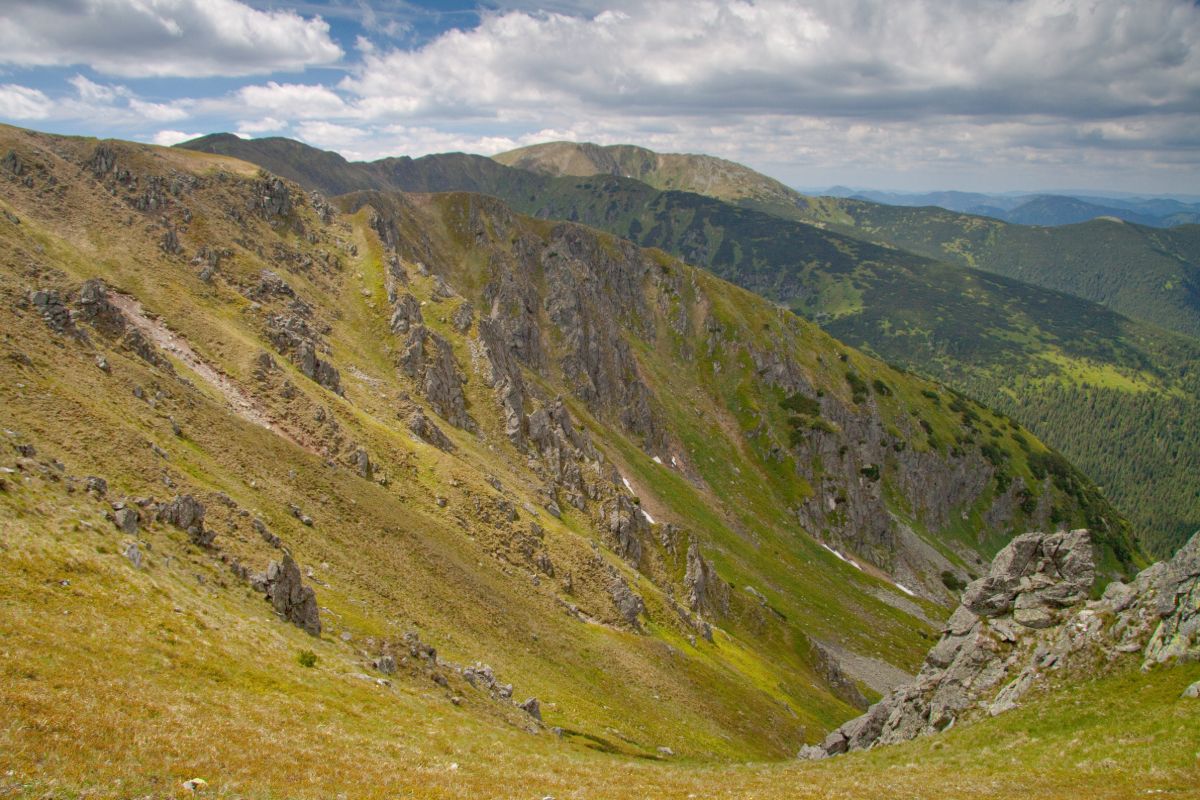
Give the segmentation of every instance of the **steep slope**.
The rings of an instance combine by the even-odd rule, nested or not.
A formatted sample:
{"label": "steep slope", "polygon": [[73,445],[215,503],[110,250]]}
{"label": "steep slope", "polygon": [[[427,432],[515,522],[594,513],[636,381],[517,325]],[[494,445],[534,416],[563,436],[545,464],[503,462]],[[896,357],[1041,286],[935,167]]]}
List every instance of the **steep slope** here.
{"label": "steep slope", "polygon": [[[1124,574],[1135,556],[1127,528],[1091,485],[1073,473],[1045,474],[1057,457],[1010,421],[845,347],[784,310],[662,254],[574,224],[530,220],[480,195],[353,194],[338,208],[246,163],[218,156],[1,129],[0,226],[0,387],[2,628],[11,632],[0,689],[7,707],[19,709],[0,750],[81,771],[124,762],[123,751],[156,750],[189,718],[211,724],[214,703],[241,721],[220,724],[224,746],[256,742],[281,719],[295,720],[296,760],[322,756],[307,711],[367,738],[397,726],[431,731],[432,745],[410,732],[399,747],[444,752],[456,726],[511,742],[556,729],[567,752],[581,746],[656,758],[660,746],[694,759],[777,758],[817,739],[915,669],[953,592],[1016,532],[1058,522],[1094,526],[1107,543],[1103,574]],[[29,612],[36,607],[68,612],[48,633]],[[197,722],[182,737],[192,751],[207,730]],[[87,730],[62,739],[54,732],[83,718]],[[112,700],[127,691],[153,714]],[[159,759],[138,773],[169,774]]]}
{"label": "steep slope", "polygon": [[[1154,218],[1126,209],[1105,207],[1068,197],[1046,196],[1013,199],[1013,205],[995,209],[1006,222],[929,206],[942,205],[958,209],[987,200],[987,196],[948,192],[923,198],[928,205],[891,205],[859,199],[805,196],[749,168],[709,156],[664,154],[629,146],[600,147],[595,145],[558,142],[530,146],[496,156],[499,162],[548,176],[620,175],[637,179],[657,188],[694,192],[792,220],[812,222],[939,260],[994,272],[1100,303],[1132,318],[1192,336],[1200,336],[1200,227],[1160,230],[1120,222],[1151,223]],[[1066,227],[1030,228],[1029,224]],[[1117,219],[1092,219],[1106,214]]]}
{"label": "steep slope", "polygon": [[[1192,368],[1199,352],[1195,343],[1128,320],[1090,303],[1009,279],[932,262],[903,251],[686,192],[660,192],[639,181],[622,177],[558,178],[507,168],[482,157],[456,155],[387,159],[360,167],[400,188],[439,191],[470,189],[502,197],[516,209],[542,217],[577,220],[614,232],[640,244],[660,247],[819,321],[839,337],[986,401],[1028,425],[1101,483],[1157,553],[1169,553],[1200,526],[1200,379]],[[256,157],[235,138],[206,137],[188,146]],[[887,212],[924,219],[938,210],[896,208]],[[1026,230],[979,218],[988,230]],[[303,180],[303,161],[290,168]]]}
{"label": "steep slope", "polygon": [[838,214],[824,218],[833,227],[947,262],[989,271],[1100,303],[1130,317],[1195,337],[1200,336],[1200,226],[1189,225],[1168,229],[1149,228],[1109,218],[1052,228],[1033,228],[931,208],[909,208],[846,200],[839,201]]}

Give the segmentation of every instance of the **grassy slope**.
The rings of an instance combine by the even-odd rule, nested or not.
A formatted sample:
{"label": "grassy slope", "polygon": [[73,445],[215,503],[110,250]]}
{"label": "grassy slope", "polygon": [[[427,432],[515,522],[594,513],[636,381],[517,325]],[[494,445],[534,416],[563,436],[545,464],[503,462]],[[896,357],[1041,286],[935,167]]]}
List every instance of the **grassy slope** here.
{"label": "grassy slope", "polygon": [[837,228],[944,261],[986,270],[1100,303],[1130,317],[1194,337],[1200,336],[1200,226],[1190,225],[1167,229],[1152,228],[1105,218],[1060,227],[1029,227],[932,208],[908,208],[838,199],[836,215],[809,215]]}
{"label": "grassy slope", "polygon": [[[697,192],[784,219],[807,222],[928,257],[1017,279],[1020,283],[915,264],[903,254],[870,252],[858,244],[842,244],[846,254],[864,265],[849,272],[835,267],[845,257],[823,251],[820,234],[668,195],[655,203],[654,222],[637,216],[638,202],[625,204],[635,219],[613,215],[614,206],[586,200],[586,221],[620,229],[645,244],[656,244],[819,320],[839,338],[959,388],[1016,417],[1053,444],[1098,481],[1141,530],[1148,548],[1168,554],[1200,526],[1200,404],[1199,347],[1151,326],[1194,335],[1200,330],[1200,227],[1159,230],[1104,219],[1061,228],[1031,228],[934,208],[909,208],[833,198],[808,198],[746,168],[731,172],[720,159],[655,154],[635,148],[599,148],[557,143],[529,147],[496,157],[500,162],[550,175],[579,176],[612,173],[631,175],[655,186]],[[543,203],[550,213],[564,214],[579,202],[560,189],[559,205]],[[585,181],[615,196],[632,191],[602,178]],[[1127,314],[1142,325],[1076,301],[1076,296]],[[1075,297],[1038,292],[1027,284],[1049,288]]]}
{"label": "grassy slope", "polygon": [[[291,626],[261,624],[262,601],[244,592],[216,592],[193,577],[221,578],[202,558],[191,557],[184,568],[166,568],[153,556],[150,568],[138,573],[112,554],[113,538],[102,521],[83,510],[59,504],[50,513],[30,512],[5,526],[0,553],[6,577],[0,584],[0,627],[5,658],[0,663],[0,689],[7,712],[0,726],[0,787],[8,796],[45,798],[175,796],[181,781],[200,776],[210,782],[209,796],[253,798],[376,798],[571,797],[608,798],[855,798],[887,794],[916,798],[1126,798],[1152,792],[1180,798],[1197,797],[1200,702],[1178,698],[1184,686],[1200,678],[1200,666],[1192,664],[1142,674],[1133,666],[1040,696],[1022,709],[932,738],[819,763],[708,764],[685,757],[664,762],[598,752],[573,740],[526,733],[463,686],[461,707],[431,683],[399,679],[388,689],[346,675],[357,667],[330,641],[317,642]],[[319,657],[315,669],[299,667],[294,654],[310,647]]]}
{"label": "grassy slope", "polygon": [[[691,645],[667,604],[666,591],[681,594],[682,558],[651,542],[646,576],[633,573],[602,547],[592,520],[569,509],[561,523],[541,513],[546,548],[560,573],[575,575],[575,590],[534,574],[511,540],[513,530],[472,515],[472,499],[496,500],[485,475],[498,475],[525,528],[541,482],[503,438],[494,398],[475,370],[469,344],[445,322],[461,299],[435,301],[432,278],[411,277],[431,327],[447,335],[469,373],[468,402],[482,429],[478,438],[444,426],[459,448],[450,456],[412,439],[395,414],[416,392],[393,366],[398,344],[388,329],[382,251],[365,211],[323,225],[296,191],[297,212],[273,225],[253,211],[263,191],[254,167],[224,157],[112,143],[119,165],[141,178],[129,187],[97,183],[86,165],[97,143],[3,129],[0,150],[17,150],[33,186],[5,174],[0,219],[0,332],[0,430],[1,466],[16,465],[14,443],[30,442],[65,471],[8,473],[0,499],[4,653],[0,697],[21,712],[8,719],[0,752],[20,754],[21,774],[59,775],[68,786],[176,774],[183,764],[272,783],[310,750],[318,764],[338,763],[337,747],[358,739],[379,763],[400,753],[415,764],[439,764],[459,726],[480,732],[469,746],[487,751],[494,736],[518,749],[530,740],[521,714],[456,680],[441,690],[416,666],[403,671],[388,692],[352,677],[383,645],[414,629],[453,663],[486,662],[523,697],[539,696],[547,724],[567,728],[569,743],[646,757],[665,744],[686,758],[724,761],[784,757],[854,713],[814,670],[810,636],[913,670],[933,635],[928,625],[877,596],[902,594],[879,573],[854,570],[801,532],[785,508],[808,491],[786,462],[772,460],[748,433],[765,416],[775,439],[788,429],[779,396],[733,346],[714,363],[680,359],[706,345],[704,331],[686,331],[633,343],[669,426],[703,477],[698,486],[648,459],[639,445],[576,402],[571,408],[661,521],[677,521],[731,583],[731,611],[717,620],[716,643]],[[239,418],[201,377],[177,361],[182,383],[96,335],[89,347],[52,334],[25,299],[33,287],[69,289],[96,275],[133,296],[210,364],[248,392],[302,447]],[[823,392],[848,395],[837,343],[813,327],[745,292],[658,254],[651,262],[683,277],[684,299],[711,304],[731,343],[786,348]],[[264,384],[253,378],[265,311],[242,295],[265,267],[279,271],[328,326],[329,356],[343,373],[344,399],[319,388],[278,355],[279,373]],[[265,521],[312,573],[327,629],[318,642],[277,621],[220,559],[234,559],[258,571],[277,556],[217,494]],[[112,497],[158,497],[190,490],[206,500],[219,551],[199,550],[166,524],[150,524],[139,536],[147,567],[134,572],[120,553],[125,543],[78,483],[88,473],[106,477]],[[413,229],[469,292],[472,267],[501,252],[471,250],[455,216],[479,198],[446,196],[413,200]],[[920,413],[948,443],[963,426],[924,394],[934,387],[852,351],[845,357],[865,378],[886,380],[894,394],[873,400],[891,420]],[[618,628],[606,606],[607,564],[621,571],[648,604],[645,636]],[[203,180],[149,215],[129,207],[154,175]],[[977,515],[991,500],[987,492],[952,534],[989,555],[1004,542],[997,533],[980,542]],[[231,249],[213,282],[204,283],[190,257],[204,245]],[[1036,485],[1025,452],[1008,435],[1001,441],[1009,471]],[[362,480],[345,463],[347,453],[359,445],[371,453],[380,481]],[[300,730],[261,748],[247,746],[280,720],[301,720]],[[159,248],[164,218],[179,229],[185,255],[168,257]],[[517,217],[521,237],[546,237],[556,225]],[[1050,489],[1076,524],[1084,519],[1075,498]],[[305,672],[294,661],[302,647],[315,650],[319,669]],[[597,619],[583,624],[562,611],[574,601]],[[287,513],[291,503],[316,519],[308,528]],[[764,593],[781,618],[758,604],[745,586]],[[321,744],[326,722],[344,738]],[[273,760],[284,746],[295,747],[292,759]],[[112,373],[96,369],[96,355],[106,356]],[[990,428],[1003,422],[979,408]],[[925,617],[944,613],[922,602]]]}
{"label": "grassy slope", "polygon": [[[669,251],[788,306],[888,360],[943,381],[1015,416],[1093,476],[1137,527],[1148,549],[1168,554],[1200,526],[1200,416],[1196,345],[1068,296],[981,272],[957,270],[899,251],[793,221],[799,217],[862,237],[875,238],[868,220],[857,226],[854,214],[887,214],[905,222],[892,227],[925,231],[965,252],[999,230],[1032,231],[979,217],[826,198],[805,198],[745,168],[727,172],[722,161],[698,156],[674,161],[671,181],[707,190],[746,207],[737,207],[685,192],[659,192],[643,182],[615,177],[551,178],[544,172],[624,172],[662,183],[664,156],[636,148],[576,148],[562,142],[549,148],[548,162],[538,162],[539,146],[500,157],[529,167],[542,164],[541,172],[507,169],[487,159],[459,155],[387,160],[358,166],[403,188],[437,191],[465,188],[495,194],[526,213],[578,220]],[[276,159],[295,179],[339,189],[355,177],[314,173],[304,165],[322,162],[319,150],[309,160]],[[239,141],[208,137],[188,146],[261,157]],[[1146,235],[1184,235],[1188,228]],[[1051,229],[1029,235],[1058,235]]]}

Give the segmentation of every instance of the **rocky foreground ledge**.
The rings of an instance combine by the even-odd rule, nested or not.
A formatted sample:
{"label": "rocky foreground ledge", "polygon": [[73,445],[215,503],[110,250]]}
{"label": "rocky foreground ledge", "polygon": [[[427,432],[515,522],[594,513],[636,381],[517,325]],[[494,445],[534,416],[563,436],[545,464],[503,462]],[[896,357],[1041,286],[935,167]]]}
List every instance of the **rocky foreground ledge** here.
{"label": "rocky foreground ledge", "polygon": [[1088,530],[1052,533],[1027,533],[1016,538],[995,557],[988,574],[967,586],[961,604],[946,623],[941,640],[932,648],[914,682],[897,688],[859,717],[832,731],[822,744],[801,748],[799,758],[816,759],[911,739],[945,730],[960,721],[1000,713],[1017,707],[1021,697],[1052,671],[1101,665],[1141,652],[1144,669],[1177,659],[1200,658],[1200,532],[1171,559],[1146,568],[1131,583],[1111,582],[1099,600],[1087,600],[1096,577],[1095,550]]}

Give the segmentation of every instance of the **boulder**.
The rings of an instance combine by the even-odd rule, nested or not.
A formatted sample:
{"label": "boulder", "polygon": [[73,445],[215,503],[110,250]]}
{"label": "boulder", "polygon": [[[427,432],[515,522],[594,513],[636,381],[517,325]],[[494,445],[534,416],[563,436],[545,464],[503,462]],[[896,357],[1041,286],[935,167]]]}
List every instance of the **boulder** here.
{"label": "boulder", "polygon": [[138,531],[140,516],[136,509],[127,507],[123,507],[114,512],[113,520],[118,530],[128,535],[135,535]]}
{"label": "boulder", "polygon": [[528,698],[525,702],[521,703],[518,707],[540,722],[542,721],[542,717],[540,709],[540,704],[537,698]]}
{"label": "boulder", "polygon": [[312,588],[304,585],[299,568],[290,554],[285,551],[282,561],[270,563],[266,573],[266,596],[279,616],[303,629],[311,635],[318,636],[322,630],[315,593]]}

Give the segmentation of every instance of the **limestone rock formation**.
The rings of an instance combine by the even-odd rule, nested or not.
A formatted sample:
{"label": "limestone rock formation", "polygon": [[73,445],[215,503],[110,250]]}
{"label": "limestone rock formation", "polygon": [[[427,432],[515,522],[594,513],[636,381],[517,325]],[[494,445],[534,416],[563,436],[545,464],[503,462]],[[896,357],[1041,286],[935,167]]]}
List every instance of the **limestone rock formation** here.
{"label": "limestone rock formation", "polygon": [[689,543],[686,559],[686,570],[684,578],[688,604],[692,611],[708,611],[721,614],[727,613],[729,609],[729,601],[728,586],[720,578],[711,564],[704,559],[695,540]]}
{"label": "limestone rock formation", "polygon": [[996,556],[988,574],[967,586],[962,604],[946,622],[942,638],[931,650],[914,683],[899,687],[861,716],[830,733],[819,747],[804,747],[801,758],[818,758],[902,741],[944,730],[959,721],[986,713],[994,715],[1016,708],[1024,695],[1051,671],[1077,666],[1088,670],[1131,653],[1142,653],[1143,669],[1172,660],[1200,658],[1200,533],[1171,559],[1143,570],[1132,583],[1110,582],[1100,600],[1086,601],[1096,575],[1095,554],[1088,530],[1049,534],[1029,533],[1016,538]]}
{"label": "limestone rock formation", "polygon": [[407,424],[410,431],[423,441],[447,452],[452,452],[455,448],[454,444],[438,426],[430,420],[420,408],[416,408],[408,417]]}

